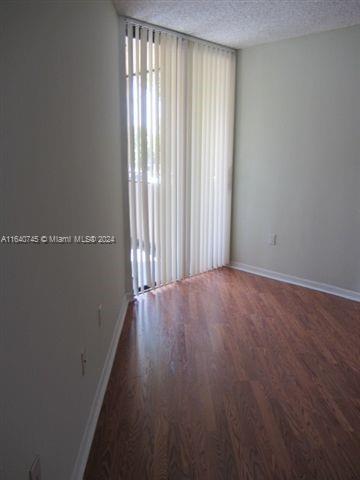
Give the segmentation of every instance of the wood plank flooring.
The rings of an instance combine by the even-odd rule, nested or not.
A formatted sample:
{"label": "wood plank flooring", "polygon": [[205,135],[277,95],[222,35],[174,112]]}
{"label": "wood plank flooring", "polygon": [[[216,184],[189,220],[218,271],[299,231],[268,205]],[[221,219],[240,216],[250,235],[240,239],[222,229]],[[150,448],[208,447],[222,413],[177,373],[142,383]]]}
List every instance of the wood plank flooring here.
{"label": "wood plank flooring", "polygon": [[230,269],[223,268],[144,294],[129,308],[87,466],[84,480],[157,479],[218,479],[360,480],[360,303]]}

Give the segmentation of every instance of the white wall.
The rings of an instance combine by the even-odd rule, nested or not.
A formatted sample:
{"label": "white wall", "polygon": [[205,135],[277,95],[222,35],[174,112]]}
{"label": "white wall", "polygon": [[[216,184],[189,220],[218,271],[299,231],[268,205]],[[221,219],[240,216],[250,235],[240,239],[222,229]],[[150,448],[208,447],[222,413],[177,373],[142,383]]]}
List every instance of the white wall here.
{"label": "white wall", "polygon": [[[126,286],[128,263],[123,240],[127,219],[122,186],[119,102],[119,55],[118,20],[111,2],[15,2],[1,4],[0,54],[1,62],[1,233],[114,234],[118,238],[115,246],[48,245],[0,246],[1,262],[1,306],[2,354],[1,401],[2,478],[9,480],[28,479],[28,469],[35,454],[40,453],[44,480],[66,480],[70,477]],[[87,375],[81,377],[80,352],[83,347],[88,351]],[[98,329],[97,308],[100,302],[103,306],[103,327]]]}
{"label": "white wall", "polygon": [[[232,231],[232,260],[360,292],[360,27],[353,27],[245,49],[239,53],[237,87],[237,110]],[[267,244],[268,233],[278,234],[278,245],[273,247]]]}

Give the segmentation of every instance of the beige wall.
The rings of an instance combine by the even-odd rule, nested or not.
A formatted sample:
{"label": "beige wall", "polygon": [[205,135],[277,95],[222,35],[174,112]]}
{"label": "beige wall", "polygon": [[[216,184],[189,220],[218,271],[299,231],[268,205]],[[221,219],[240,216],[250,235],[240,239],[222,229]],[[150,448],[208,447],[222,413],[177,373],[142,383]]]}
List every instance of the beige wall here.
{"label": "beige wall", "polygon": [[[237,113],[232,230],[232,260],[259,267],[353,290],[360,291],[360,27],[353,27],[245,49],[239,53],[237,87]],[[266,244],[270,233],[278,234],[278,243],[275,247]]]}
{"label": "beige wall", "polygon": [[[123,238],[127,217],[123,205],[119,105],[119,53],[118,20],[111,2],[103,0],[98,2],[30,2],[1,4],[0,56],[1,60],[1,233],[115,234],[118,244],[108,246],[48,245],[0,247],[1,261],[1,342],[1,402],[2,478],[9,480],[28,479],[28,469],[36,453],[40,453],[44,480],[68,480],[71,474],[91,405],[126,287],[127,267]],[[87,374],[82,378],[80,367],[80,350],[85,347],[88,355]],[[97,309],[100,302],[103,306],[103,327],[98,328]]]}

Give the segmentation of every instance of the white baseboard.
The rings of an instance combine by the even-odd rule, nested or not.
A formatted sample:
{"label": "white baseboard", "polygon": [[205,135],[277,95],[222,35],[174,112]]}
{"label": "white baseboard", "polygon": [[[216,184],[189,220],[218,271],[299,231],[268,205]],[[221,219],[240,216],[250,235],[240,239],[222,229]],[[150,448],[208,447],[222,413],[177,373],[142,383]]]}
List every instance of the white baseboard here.
{"label": "white baseboard", "polygon": [[80,446],[78,454],[73,471],[71,476],[71,480],[82,480],[84,473],[96,427],[110,375],[117,347],[124,322],[129,302],[129,294],[125,294],[123,298],[121,306],[114,329],[113,334],[109,348],[97,387],[91,408]]}
{"label": "white baseboard", "polygon": [[315,290],[335,295],[355,301],[360,302],[360,293],[355,291],[345,289],[331,285],[318,282],[298,277],[277,272],[246,264],[240,262],[232,261],[228,266],[242,271],[258,275],[277,280]]}

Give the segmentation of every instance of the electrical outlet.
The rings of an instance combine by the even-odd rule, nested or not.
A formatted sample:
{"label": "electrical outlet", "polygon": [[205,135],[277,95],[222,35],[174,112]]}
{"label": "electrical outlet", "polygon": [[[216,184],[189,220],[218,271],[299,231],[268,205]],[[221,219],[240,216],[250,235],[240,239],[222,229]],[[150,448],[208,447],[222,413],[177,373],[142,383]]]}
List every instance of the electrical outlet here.
{"label": "electrical outlet", "polygon": [[34,460],[33,464],[31,466],[29,473],[29,479],[32,480],[41,480],[41,472],[40,457],[37,455]]}
{"label": "electrical outlet", "polygon": [[268,244],[273,246],[276,245],[277,241],[277,235],[275,234],[269,234],[268,240]]}
{"label": "electrical outlet", "polygon": [[98,307],[98,323],[99,329],[102,325],[102,305],[101,303]]}
{"label": "electrical outlet", "polygon": [[86,349],[82,349],[84,350],[81,353],[81,368],[82,376],[84,376],[86,372],[86,368],[87,358]]}

